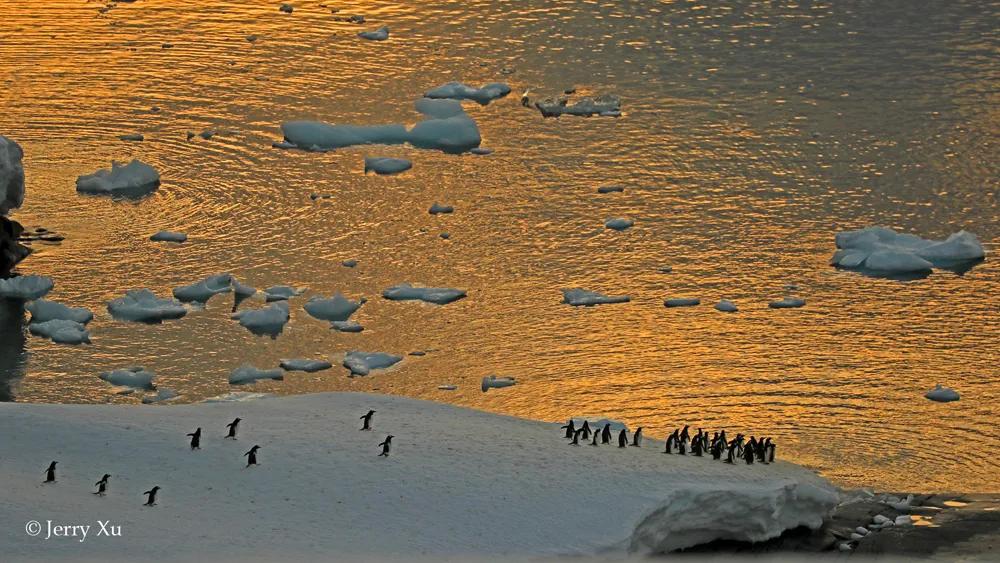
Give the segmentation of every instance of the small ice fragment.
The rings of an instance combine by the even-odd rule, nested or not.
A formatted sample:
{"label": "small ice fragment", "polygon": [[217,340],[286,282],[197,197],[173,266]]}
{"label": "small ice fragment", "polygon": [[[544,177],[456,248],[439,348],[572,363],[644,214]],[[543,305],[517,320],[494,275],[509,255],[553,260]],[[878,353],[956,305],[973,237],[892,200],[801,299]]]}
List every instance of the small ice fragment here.
{"label": "small ice fragment", "polygon": [[429,213],[433,215],[442,214],[449,214],[454,212],[454,207],[449,205],[442,205],[436,202],[429,208]]}
{"label": "small ice fragment", "polygon": [[107,306],[109,312],[115,319],[136,322],[159,323],[167,319],[179,319],[187,314],[187,310],[179,300],[167,298],[159,298],[151,291],[147,289],[140,289],[136,290],[127,290],[125,296],[110,301]]}
{"label": "small ice fragment", "polygon": [[491,388],[500,388],[512,386],[516,384],[516,380],[512,377],[498,377],[494,375],[491,375],[482,379],[481,390],[485,393]]}
{"label": "small ice fragment", "polygon": [[365,328],[357,322],[349,321],[331,321],[331,327],[339,332],[352,333],[361,333]]}
{"label": "small ice fragment", "polygon": [[284,285],[278,285],[267,288],[264,291],[267,302],[286,300],[292,297],[302,294],[305,290],[305,288],[295,288]]}
{"label": "small ice fragment", "polygon": [[614,218],[608,219],[605,223],[605,228],[612,229],[618,231],[622,231],[632,227],[634,224],[634,220],[625,218]]}
{"label": "small ice fragment", "polygon": [[468,152],[477,155],[488,155],[493,153],[494,151],[493,149],[482,147],[475,147]]}
{"label": "small ice fragment", "polygon": [[669,308],[695,306],[700,305],[700,298],[671,298],[664,301],[664,306]]}
{"label": "small ice fragment", "polygon": [[559,100],[548,99],[535,102],[535,106],[544,117],[557,117],[564,114],[582,116],[589,116],[596,115],[617,117],[620,113],[621,99],[613,95],[604,95],[594,98],[586,97],[573,104],[569,105],[565,99]]}
{"label": "small ice fragment", "polygon": [[326,299],[316,296],[312,297],[305,303],[303,307],[309,315],[320,320],[331,321],[346,321],[366,302],[363,298],[357,301],[351,301],[338,292],[330,298]]}
{"label": "small ice fragment", "polygon": [[624,187],[619,185],[611,185],[607,186],[602,186],[597,188],[597,192],[602,194],[615,193],[619,193],[624,192]]}
{"label": "small ice fragment", "polygon": [[214,295],[231,291],[232,276],[228,274],[216,274],[208,277],[191,285],[183,286],[173,289],[173,294],[175,298],[182,302],[192,302],[205,303]]}
{"label": "small ice fragment", "polygon": [[774,301],[769,303],[769,307],[777,309],[788,308],[797,308],[802,307],[807,303],[803,299],[791,297],[785,297],[779,301]]}
{"label": "small ice fragment", "polygon": [[289,321],[289,309],[287,301],[281,301],[261,309],[240,311],[231,315],[231,319],[238,320],[240,324],[256,335],[267,335],[274,338],[283,331],[283,327]]}
{"label": "small ice fragment", "polygon": [[446,232],[442,232],[439,236],[441,239],[448,240],[450,239],[450,233]]}
{"label": "small ice fragment", "polygon": [[130,387],[136,389],[145,389],[152,390],[156,388],[153,382],[154,374],[139,366],[103,372],[98,377],[114,386],[119,386]]}
{"label": "small ice fragment", "polygon": [[311,373],[332,368],[332,363],[322,360],[300,359],[283,359],[280,363],[280,367],[288,371],[301,371]]}
{"label": "small ice fragment", "polygon": [[924,395],[927,399],[938,402],[951,402],[960,400],[959,394],[951,388],[944,387],[940,384],[937,384],[934,389],[929,391]]}
{"label": "small ice fragment", "polygon": [[457,385],[449,384],[438,385],[436,389],[441,390],[451,391],[456,390],[458,389]]}
{"label": "small ice fragment", "polygon": [[511,91],[510,86],[504,83],[490,83],[478,88],[470,86],[457,82],[450,82],[424,93],[424,97],[435,99],[450,99],[461,100],[468,99],[473,100],[483,105],[489,104],[492,101],[507,96]]}
{"label": "small ice fragment", "polygon": [[139,142],[144,140],[144,136],[141,134],[124,134],[119,136],[118,135],[118,139],[124,141],[130,141]]}
{"label": "small ice fragment", "polygon": [[30,332],[35,335],[51,339],[53,342],[65,344],[75,344],[90,343],[89,333],[83,323],[78,322],[66,319],[53,319],[42,322],[31,322],[28,327]]}
{"label": "small ice fragment", "polygon": [[23,300],[28,301],[38,299],[49,293],[54,286],[52,279],[46,276],[30,275],[26,275],[4,279],[0,279],[0,298]]}
{"label": "small ice fragment", "polygon": [[282,381],[284,376],[284,371],[276,368],[272,369],[262,370],[249,365],[245,365],[233,370],[229,377],[229,384],[234,385],[240,385],[253,383],[259,380],[266,379]]}
{"label": "small ice fragment", "polygon": [[141,401],[144,404],[153,404],[171,400],[179,396],[177,392],[170,389],[160,389],[156,395],[143,397]]}
{"label": "small ice fragment", "polygon": [[150,236],[150,241],[161,242],[171,242],[182,243],[187,240],[187,236],[185,233],[162,230]]}
{"label": "small ice fragment", "polygon": [[232,284],[235,294],[239,297],[246,298],[254,295],[257,291],[257,289],[248,285],[246,285],[233,278],[232,280]]}
{"label": "small ice fragment", "polygon": [[352,268],[356,267],[358,265],[358,261],[354,259],[347,259],[349,260],[344,260],[341,264],[345,267]]}
{"label": "small ice fragment", "polygon": [[110,170],[106,169],[99,170],[93,174],[78,176],[76,183],[77,191],[90,194],[107,195],[121,195],[129,197],[138,197],[155,191],[160,183],[160,176],[155,169],[136,159],[124,166],[114,161]]}
{"label": "small ice fragment", "polygon": [[357,33],[358,37],[369,40],[378,41],[383,41],[388,39],[389,35],[389,30],[388,26],[383,26],[374,31],[364,31]]}
{"label": "small ice fragment", "polygon": [[67,320],[82,324],[89,323],[93,318],[93,313],[86,308],[70,307],[60,303],[43,299],[38,299],[28,304],[25,308],[31,313],[30,323],[40,323],[52,320]]}
{"label": "small ice fragment", "polygon": [[389,175],[401,173],[412,168],[412,162],[408,159],[385,157],[366,157],[364,160],[364,172],[372,171],[380,175]]}
{"label": "small ice fragment", "polygon": [[440,305],[444,305],[466,297],[467,293],[463,290],[450,288],[416,287],[408,283],[403,283],[392,287],[383,291],[382,295],[385,299],[401,301],[412,300],[419,300]]}
{"label": "small ice fragment", "polygon": [[352,351],[347,353],[343,361],[343,366],[350,370],[352,375],[368,375],[372,370],[388,368],[402,360],[403,357],[385,353],[370,353],[364,352]]}
{"label": "small ice fragment", "polygon": [[723,312],[737,312],[738,308],[736,304],[731,301],[723,299],[718,302],[714,307],[717,310]]}
{"label": "small ice fragment", "polygon": [[563,289],[563,303],[575,306],[592,306],[600,304],[607,304],[624,303],[630,301],[630,297],[626,296],[608,296],[595,291],[591,291],[580,288],[574,288],[572,289]]}

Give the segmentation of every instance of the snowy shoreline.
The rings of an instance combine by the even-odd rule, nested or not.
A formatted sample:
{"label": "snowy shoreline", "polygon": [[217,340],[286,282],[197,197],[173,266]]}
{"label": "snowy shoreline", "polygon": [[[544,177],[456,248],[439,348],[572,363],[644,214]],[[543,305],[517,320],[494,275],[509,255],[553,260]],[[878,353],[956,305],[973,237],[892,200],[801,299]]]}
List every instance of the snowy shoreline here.
{"label": "snowy shoreline", "polygon": [[[4,428],[0,474],[7,485],[0,517],[6,535],[4,554],[16,560],[117,560],[281,557],[287,559],[380,558],[611,556],[643,555],[691,546],[718,539],[763,541],[800,526],[819,527],[841,497],[838,489],[814,473],[791,463],[729,465],[706,458],[662,454],[662,441],[648,438],[642,448],[568,446],[556,424],[515,418],[410,398],[352,393],[325,393],[242,401],[163,406],[0,404],[0,419]],[[30,520],[68,525],[93,525],[88,539],[29,537],[24,528]],[[95,537],[98,518],[122,527],[121,537]],[[238,416],[243,418],[238,441],[224,440],[225,424]],[[94,496],[92,484],[106,472],[112,475],[107,497]],[[142,492],[156,485],[162,486],[156,507],[143,507]],[[245,469],[243,452],[260,443],[259,466]],[[43,470],[51,460],[59,460],[57,483],[43,484]],[[185,435],[200,426],[203,432],[200,451],[191,451]],[[391,456],[380,459],[377,445],[388,434],[395,435]],[[376,409],[372,432],[361,432],[359,416]]]}

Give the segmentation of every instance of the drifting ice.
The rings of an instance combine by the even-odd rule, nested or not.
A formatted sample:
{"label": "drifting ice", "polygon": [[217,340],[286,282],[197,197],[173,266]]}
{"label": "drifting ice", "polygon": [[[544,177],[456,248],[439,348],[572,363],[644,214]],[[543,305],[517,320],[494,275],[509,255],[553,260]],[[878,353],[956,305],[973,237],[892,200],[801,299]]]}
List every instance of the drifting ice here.
{"label": "drifting ice", "polygon": [[378,41],[383,41],[388,39],[389,35],[389,30],[388,26],[383,26],[374,31],[364,31],[357,33],[358,37],[369,40]]}
{"label": "drifting ice", "polygon": [[594,115],[618,117],[621,113],[621,102],[619,96],[606,95],[595,98],[584,97],[574,104],[568,105],[565,99],[556,100],[548,99],[536,102],[535,106],[544,117],[557,117],[564,114],[590,117]]}
{"label": "drifting ice", "polygon": [[93,313],[85,308],[70,307],[60,303],[43,299],[39,299],[30,303],[25,307],[31,314],[31,323],[40,323],[52,320],[67,320],[82,324],[89,323],[93,318]]}
{"label": "drifting ice", "polygon": [[150,241],[161,242],[173,242],[182,243],[187,240],[187,236],[185,233],[169,231],[160,231],[150,236]]}
{"label": "drifting ice", "polygon": [[622,231],[632,227],[634,224],[634,220],[625,218],[614,218],[608,219],[605,223],[605,228],[612,229],[618,231]]}
{"label": "drifting ice", "polygon": [[284,372],[280,369],[261,370],[252,366],[247,365],[234,369],[229,376],[229,383],[232,385],[240,385],[253,383],[259,380],[265,379],[276,380],[283,380]]}
{"label": "drifting ice", "polygon": [[99,377],[111,384],[117,386],[131,387],[137,389],[146,389],[151,390],[156,388],[153,382],[154,374],[141,367],[130,367],[123,369],[119,369],[108,372],[101,373]]}
{"label": "drifting ice", "polygon": [[111,301],[107,306],[109,312],[115,319],[128,321],[154,323],[159,323],[166,319],[179,319],[187,314],[187,310],[178,300],[167,298],[160,299],[151,291],[147,289],[139,289],[137,290],[128,290],[125,296]]}
{"label": "drifting ice", "polygon": [[343,361],[343,366],[350,370],[351,375],[368,375],[372,370],[379,369],[385,369],[401,361],[403,357],[384,353],[372,353],[352,351],[347,353]]}
{"label": "drifting ice", "polygon": [[361,333],[365,328],[357,322],[349,321],[332,321],[330,327],[340,332],[353,333]]}
{"label": "drifting ice", "polygon": [[54,286],[52,279],[46,276],[28,275],[4,279],[0,279],[0,298],[25,300],[25,301],[38,299],[49,293]]}
{"label": "drifting ice", "polygon": [[791,297],[785,297],[779,301],[770,302],[768,307],[777,309],[788,308],[797,308],[802,307],[807,303],[803,299]]}
{"label": "drifting ice", "polygon": [[270,287],[264,290],[265,296],[267,302],[287,300],[292,297],[302,294],[305,290],[305,288],[295,288],[284,285],[279,285]]}
{"label": "drifting ice", "polygon": [[389,288],[384,291],[382,295],[386,299],[399,301],[412,300],[419,300],[440,305],[447,304],[466,297],[467,293],[463,290],[448,288],[437,288],[415,287],[407,283],[403,283]]}
{"label": "drifting ice", "polygon": [[57,343],[68,344],[75,344],[90,343],[89,334],[83,323],[65,319],[52,319],[42,322],[32,322],[28,327],[30,332],[35,335],[48,338]]}
{"label": "drifting ice", "polygon": [[960,400],[960,397],[958,393],[952,389],[945,387],[938,383],[935,388],[927,392],[925,396],[927,399],[938,402],[951,402]]}
{"label": "drifting ice", "polygon": [[831,265],[883,274],[904,274],[930,271],[933,267],[946,268],[983,259],[985,255],[983,247],[973,234],[963,231],[951,235],[944,241],[926,240],[914,235],[897,233],[887,227],[871,227],[860,230],[841,232],[835,236],[837,250],[831,259]]}
{"label": "drifting ice", "polygon": [[629,296],[608,296],[600,293],[579,288],[572,289],[563,289],[563,303],[575,306],[592,306],[600,304],[606,304],[623,303],[631,301]]}
{"label": "drifting ice", "polygon": [[241,311],[231,315],[231,319],[238,320],[240,324],[256,335],[267,335],[275,337],[282,332],[284,325],[289,321],[289,307],[287,302],[281,301],[261,309]]}
{"label": "drifting ice", "polygon": [[507,96],[511,91],[510,86],[504,83],[489,83],[480,88],[473,87],[457,82],[450,82],[424,93],[424,97],[435,99],[452,99],[459,100],[468,99],[473,100],[483,105],[488,105],[491,101]]}
{"label": "drifting ice", "polygon": [[483,378],[481,385],[482,392],[486,392],[491,388],[502,388],[512,386],[516,384],[514,377],[498,377],[494,375]]}
{"label": "drifting ice", "polygon": [[380,175],[390,175],[403,172],[412,168],[412,162],[406,159],[385,157],[366,157],[364,160],[364,172],[372,171]]}
{"label": "drifting ice", "polygon": [[717,310],[723,312],[737,312],[738,308],[736,304],[731,301],[727,300],[721,300],[713,307]]}
{"label": "drifting ice", "polygon": [[429,213],[433,215],[442,214],[449,214],[454,212],[454,207],[449,205],[442,205],[436,202],[429,208]]}
{"label": "drifting ice", "polygon": [[664,305],[669,308],[695,306],[700,305],[700,298],[672,298],[664,300]]}
{"label": "drifting ice", "polygon": [[310,373],[325,370],[331,368],[332,364],[327,361],[304,359],[285,359],[280,361],[280,367],[288,371],[301,371]]}
{"label": "drifting ice", "polygon": [[113,161],[111,170],[103,169],[92,174],[79,176],[76,182],[76,190],[85,193],[104,195],[120,195],[136,197],[148,194],[156,190],[160,182],[160,177],[156,170],[150,166],[138,160],[134,160],[125,166]]}
{"label": "drifting ice", "polygon": [[217,274],[206,278],[194,284],[173,289],[173,294],[175,298],[183,302],[192,302],[205,303],[214,295],[231,291],[232,276],[228,274]]}
{"label": "drifting ice", "polygon": [[366,302],[363,298],[357,301],[351,301],[338,292],[329,299],[318,297],[313,297],[306,302],[303,307],[309,315],[320,320],[331,321],[346,321]]}

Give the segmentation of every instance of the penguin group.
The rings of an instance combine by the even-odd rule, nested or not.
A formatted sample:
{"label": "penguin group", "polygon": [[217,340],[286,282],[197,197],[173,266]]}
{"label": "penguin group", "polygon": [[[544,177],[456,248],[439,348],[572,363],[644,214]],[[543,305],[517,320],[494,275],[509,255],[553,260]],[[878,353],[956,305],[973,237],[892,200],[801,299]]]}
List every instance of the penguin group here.
{"label": "penguin group", "polygon": [[[666,439],[664,454],[691,455],[697,457],[711,456],[713,460],[718,461],[725,457],[725,463],[733,464],[743,460],[748,466],[756,462],[766,464],[773,463],[775,459],[775,444],[771,437],[758,438],[752,435],[747,439],[744,434],[738,434],[729,441],[725,429],[710,433],[700,428],[692,437],[689,424],[681,428],[676,428]],[[612,443],[611,423],[606,423],[600,430],[592,429],[587,420],[577,429],[575,420],[571,419],[559,428],[564,431],[564,437],[571,440],[570,445],[579,446],[581,438],[585,441],[591,439],[590,446]],[[639,426],[635,431],[630,442],[627,429],[623,428],[618,433],[618,448],[642,447],[643,427]]]}

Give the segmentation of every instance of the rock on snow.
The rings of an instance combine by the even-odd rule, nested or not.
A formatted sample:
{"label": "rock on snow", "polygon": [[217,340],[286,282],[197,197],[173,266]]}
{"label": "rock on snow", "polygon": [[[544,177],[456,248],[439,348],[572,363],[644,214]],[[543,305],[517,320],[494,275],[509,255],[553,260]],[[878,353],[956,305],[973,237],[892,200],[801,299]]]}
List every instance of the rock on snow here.
{"label": "rock on snow", "polygon": [[563,303],[575,306],[592,306],[600,304],[609,304],[630,302],[630,296],[608,296],[600,293],[579,288],[563,289]]}
{"label": "rock on snow", "polygon": [[25,300],[26,301],[39,299],[48,293],[54,286],[52,279],[46,276],[30,275],[26,275],[4,279],[0,279],[0,298]]}
{"label": "rock on snow", "polygon": [[345,356],[343,362],[343,366],[350,370],[351,375],[368,375],[372,370],[383,369],[390,367],[401,361],[403,357],[386,353],[370,353],[366,352],[350,351]]}
{"label": "rock on snow", "polygon": [[365,173],[372,171],[380,175],[389,175],[401,173],[412,168],[412,162],[408,159],[385,157],[366,157],[364,160],[364,169]]}
{"label": "rock on snow", "polygon": [[134,197],[145,195],[156,190],[160,182],[160,176],[154,168],[136,159],[124,166],[114,161],[110,170],[102,169],[92,174],[79,176],[76,182],[77,191],[85,193],[103,195],[120,195]]}
{"label": "rock on snow", "polygon": [[927,399],[938,402],[951,402],[960,400],[959,394],[951,388],[944,387],[940,384],[937,384],[934,389],[929,391],[924,395]]}
{"label": "rock on snow", "polygon": [[504,83],[495,82],[487,84],[479,88],[472,87],[458,82],[450,82],[424,93],[424,97],[435,99],[452,99],[459,100],[468,99],[473,100],[483,105],[487,105],[492,101],[507,96],[511,91],[510,86]]}
{"label": "rock on snow", "polygon": [[111,301],[107,306],[109,312],[115,319],[136,322],[158,323],[168,319],[178,319],[183,317],[187,314],[187,310],[179,300],[167,298],[158,298],[150,289],[128,290],[125,296]]}
{"label": "rock on snow", "polygon": [[229,383],[232,385],[240,385],[253,383],[259,380],[266,379],[283,381],[284,371],[279,368],[264,370],[248,365],[234,369],[229,376]]}
{"label": "rock on snow", "polygon": [[983,259],[985,255],[983,247],[973,234],[963,231],[951,235],[944,241],[926,240],[914,235],[897,233],[893,230],[885,227],[870,227],[861,230],[840,232],[835,237],[837,250],[831,259],[831,265],[852,269],[857,269],[884,274],[901,274],[931,271],[932,267],[946,268]]}
{"label": "rock on snow", "polygon": [[384,290],[382,295],[385,299],[401,301],[412,300],[419,300],[440,305],[448,304],[463,298],[467,295],[466,291],[458,289],[449,288],[415,287],[408,283],[403,283]]}

